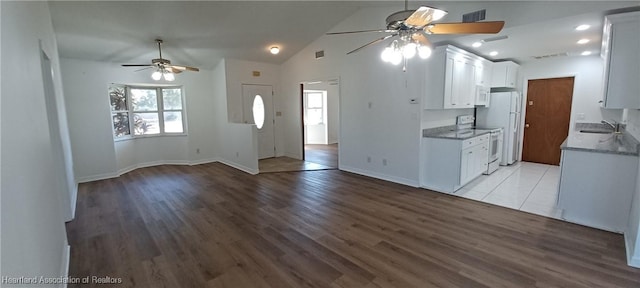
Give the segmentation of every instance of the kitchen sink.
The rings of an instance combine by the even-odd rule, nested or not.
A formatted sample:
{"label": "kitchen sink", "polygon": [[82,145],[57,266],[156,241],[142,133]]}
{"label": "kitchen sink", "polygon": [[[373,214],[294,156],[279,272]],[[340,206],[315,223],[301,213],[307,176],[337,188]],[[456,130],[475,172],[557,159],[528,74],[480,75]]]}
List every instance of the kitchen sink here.
{"label": "kitchen sink", "polygon": [[583,133],[587,133],[602,134],[609,134],[613,133],[613,131],[599,130],[580,130],[579,132]]}

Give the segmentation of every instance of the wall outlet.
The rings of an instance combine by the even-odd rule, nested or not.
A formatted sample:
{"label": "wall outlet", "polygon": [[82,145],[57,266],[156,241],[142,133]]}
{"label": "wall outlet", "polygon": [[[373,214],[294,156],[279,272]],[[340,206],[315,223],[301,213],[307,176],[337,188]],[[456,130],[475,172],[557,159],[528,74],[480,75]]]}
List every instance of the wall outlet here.
{"label": "wall outlet", "polygon": [[239,152],[236,152],[236,158],[240,157],[239,156]]}
{"label": "wall outlet", "polygon": [[368,102],[368,108],[371,109],[373,105],[373,103],[372,102]]}
{"label": "wall outlet", "polygon": [[387,166],[388,161],[386,160],[388,159],[382,159],[382,164],[383,166]]}
{"label": "wall outlet", "polygon": [[367,156],[367,163],[371,163],[371,157],[369,156]]}
{"label": "wall outlet", "polygon": [[197,148],[196,150],[196,154],[200,154],[200,148]]}

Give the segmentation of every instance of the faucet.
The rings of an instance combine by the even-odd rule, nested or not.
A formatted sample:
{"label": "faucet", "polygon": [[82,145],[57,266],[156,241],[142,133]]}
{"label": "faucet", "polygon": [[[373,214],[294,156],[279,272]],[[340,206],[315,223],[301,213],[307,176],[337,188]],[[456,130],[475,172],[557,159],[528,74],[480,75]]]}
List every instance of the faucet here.
{"label": "faucet", "polygon": [[[604,120],[602,120],[601,123],[609,126],[613,129],[614,129],[613,133],[621,133],[620,128],[621,127],[620,123],[617,122],[613,120],[611,120],[611,122]],[[612,122],[614,123],[611,123]]]}

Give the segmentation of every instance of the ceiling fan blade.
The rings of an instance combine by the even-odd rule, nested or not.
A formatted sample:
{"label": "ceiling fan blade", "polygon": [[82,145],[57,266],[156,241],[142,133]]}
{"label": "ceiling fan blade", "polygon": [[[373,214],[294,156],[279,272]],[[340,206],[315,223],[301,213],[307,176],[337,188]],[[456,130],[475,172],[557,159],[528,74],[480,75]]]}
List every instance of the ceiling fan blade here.
{"label": "ceiling fan blade", "polygon": [[437,23],[429,25],[424,29],[426,33],[431,34],[495,34],[501,31],[504,25],[505,21],[490,21],[486,22],[481,22],[459,23]]}
{"label": "ceiling fan blade", "polygon": [[154,67],[154,65],[152,64],[123,64],[120,66],[127,67],[142,67],[147,66]]}
{"label": "ceiling fan blade", "polygon": [[391,30],[377,29],[373,29],[371,30],[366,30],[352,31],[338,32],[334,32],[326,33],[326,35],[332,35],[351,34],[356,33],[371,32],[388,33],[392,33],[397,31],[395,30]]}
{"label": "ceiling fan blade", "polygon": [[180,70],[173,67],[169,67],[169,69],[172,73],[177,74],[184,72],[182,71],[184,70]]}
{"label": "ceiling fan blade", "polygon": [[198,68],[194,67],[179,65],[169,65],[169,67],[182,71],[188,70],[191,71],[198,72],[199,70]]}
{"label": "ceiling fan blade", "polygon": [[364,48],[369,46],[383,41],[389,38],[399,35],[399,33],[393,33],[395,34],[388,35],[375,40],[368,43],[362,46],[347,53],[347,55],[354,53]]}
{"label": "ceiling fan blade", "polygon": [[420,32],[418,32],[411,35],[411,38],[419,43],[420,45],[425,46],[431,46],[431,44],[430,42],[424,34]]}
{"label": "ceiling fan blade", "polygon": [[430,7],[421,6],[403,22],[408,26],[421,27],[426,25],[432,22],[432,21],[436,21],[443,17],[448,12],[442,10]]}
{"label": "ceiling fan blade", "polygon": [[134,70],[134,72],[136,72],[145,70],[155,68],[151,66],[148,66],[150,67],[146,67],[141,69]]}

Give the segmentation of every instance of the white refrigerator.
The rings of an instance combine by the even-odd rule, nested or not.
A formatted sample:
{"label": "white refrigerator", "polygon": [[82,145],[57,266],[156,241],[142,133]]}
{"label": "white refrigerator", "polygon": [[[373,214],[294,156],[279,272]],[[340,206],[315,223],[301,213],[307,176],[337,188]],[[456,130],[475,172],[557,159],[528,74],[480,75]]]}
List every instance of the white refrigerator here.
{"label": "white refrigerator", "polygon": [[490,98],[490,107],[478,107],[476,113],[476,126],[496,128],[500,127],[504,128],[504,137],[501,162],[500,165],[508,165],[512,164],[517,160],[518,150],[518,139],[520,120],[520,96],[518,92],[513,91],[511,92],[505,92],[491,93]]}

